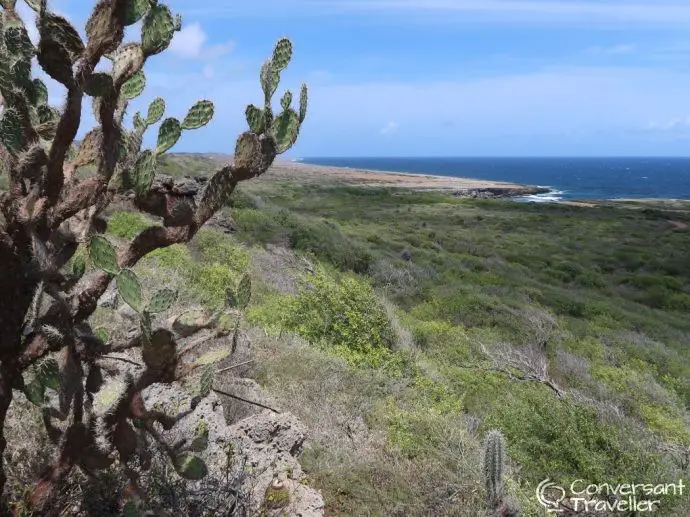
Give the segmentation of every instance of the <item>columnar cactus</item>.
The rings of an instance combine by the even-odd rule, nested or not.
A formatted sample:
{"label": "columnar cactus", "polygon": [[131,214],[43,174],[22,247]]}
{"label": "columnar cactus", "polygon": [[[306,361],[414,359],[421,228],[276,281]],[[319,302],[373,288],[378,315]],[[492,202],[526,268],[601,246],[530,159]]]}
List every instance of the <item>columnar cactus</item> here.
{"label": "columnar cactus", "polygon": [[[224,355],[210,353],[191,361],[188,349],[178,351],[172,332],[152,326],[153,315],[170,309],[177,293],[165,288],[146,294],[132,267],[150,251],[189,240],[222,205],[238,183],[264,174],[276,157],[294,145],[307,112],[307,86],[301,86],[297,111],[291,107],[293,95],[288,91],[280,98],[280,112],[274,116],[272,99],[292,55],[292,43],[284,37],[277,42],[271,58],[260,68],[260,84],[265,98],[262,108],[250,104],[246,110],[248,129],[237,138],[234,161],[212,174],[199,198],[156,187],[154,180],[161,155],[173,148],[185,131],[198,130],[213,120],[214,107],[210,100],[198,100],[181,120],[165,116],[165,101],[159,97],[151,102],[145,115],[134,113],[130,130],[124,124],[129,102],[146,90],[145,62],[166,50],[183,22],[158,0],[98,0],[85,26],[86,42],[67,19],[49,10],[46,0],[24,0],[35,11],[39,42],[34,47],[15,8],[18,0],[0,0],[0,89],[2,104],[0,123],[0,163],[8,177],[8,191],[0,194],[0,433],[15,390],[24,392],[31,401],[43,407],[46,432],[57,448],[56,461],[30,493],[30,504],[40,511],[74,467],[94,471],[111,466],[117,459],[126,466],[135,454],[138,432],[160,440],[153,425],[174,426],[175,418],[146,408],[140,392],[154,383],[169,383],[201,368],[200,397],[209,393],[214,375],[213,363]],[[139,314],[141,334],[127,343],[112,343],[86,324],[101,297],[113,280],[122,299]],[[103,211],[115,197],[163,220],[162,224],[149,227],[118,249],[104,236]],[[127,380],[116,393],[103,390],[106,369],[101,362],[105,354],[140,346],[145,368],[141,374]],[[203,444],[203,431],[188,451],[162,444],[180,475],[196,480],[206,469],[193,452]],[[49,103],[46,85],[31,75],[34,57],[48,76],[65,86],[68,92],[60,110]],[[246,276],[228,294],[228,308],[241,311],[249,302],[251,284]],[[88,132],[77,147],[74,142],[81,120],[82,106],[89,96],[98,126]],[[125,27],[141,21],[141,42],[123,42]],[[157,143],[152,149],[141,149],[144,133],[157,124]],[[60,408],[45,407],[45,390],[57,390]],[[1,463],[6,439],[0,434],[0,488],[6,485]],[[112,65],[108,72],[95,71],[104,56]],[[74,173],[87,164],[96,170],[90,177]],[[64,423],[61,429],[52,424],[55,417]],[[87,260],[96,270],[87,271]]]}
{"label": "columnar cactus", "polygon": [[505,462],[505,439],[500,431],[494,429],[489,431],[486,435],[484,443],[484,468],[485,484],[487,495],[487,499],[492,506],[496,506],[500,503],[503,493],[503,477]]}

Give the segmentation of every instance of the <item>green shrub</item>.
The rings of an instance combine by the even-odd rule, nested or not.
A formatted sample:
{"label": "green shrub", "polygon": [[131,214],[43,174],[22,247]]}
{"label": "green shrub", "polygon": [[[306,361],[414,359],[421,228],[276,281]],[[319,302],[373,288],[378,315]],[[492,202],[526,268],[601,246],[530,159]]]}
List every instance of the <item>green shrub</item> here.
{"label": "green shrub", "polygon": [[[197,301],[210,308],[214,308],[224,304],[228,286],[236,283],[240,275],[249,267],[249,254],[246,249],[238,245],[229,237],[215,230],[201,230],[192,242],[190,247],[176,245],[156,250],[148,255],[143,262],[145,266],[153,263],[156,267],[170,270],[182,276],[189,290],[193,294]],[[194,260],[194,252],[198,253],[200,260]]]}
{"label": "green shrub", "polygon": [[245,248],[237,244],[232,237],[227,236],[221,232],[215,230],[205,229],[199,231],[192,242],[192,245],[198,249],[202,256],[203,262],[221,264],[237,271],[243,271],[247,269],[249,265],[249,253]]}
{"label": "green shrub", "polygon": [[130,239],[136,236],[139,232],[148,227],[153,225],[152,221],[139,212],[114,212],[108,220],[107,231],[110,234],[121,238]]}
{"label": "green shrub", "polygon": [[353,241],[336,228],[323,221],[315,222],[309,222],[301,220],[292,220],[290,224],[289,243],[293,249],[311,253],[320,259],[325,260],[336,266],[343,271],[351,271],[362,274],[367,273],[372,261],[372,257],[368,250]]}
{"label": "green shrub", "polygon": [[264,244],[274,241],[281,231],[281,226],[270,213],[253,208],[242,208],[233,210],[232,214],[239,230],[238,234],[239,238],[246,242]]}
{"label": "green shrub", "polygon": [[655,431],[665,440],[669,442],[685,446],[690,446],[690,429],[686,421],[682,416],[676,415],[670,415],[664,408],[647,404],[642,404],[639,408],[640,415],[650,428]]}
{"label": "green shrub", "polygon": [[524,474],[534,482],[548,477],[557,481],[570,482],[578,478],[594,483],[604,480],[608,482],[627,482],[631,479],[656,479],[661,472],[661,458],[637,438],[633,438],[633,431],[620,424],[612,424],[601,420],[594,409],[577,404],[570,399],[560,399],[534,386],[515,387],[509,396],[503,398],[493,406],[482,425],[486,429],[496,427],[503,431],[510,445],[511,455],[522,466]]}
{"label": "green shrub", "polygon": [[395,334],[391,326],[385,309],[375,295],[370,285],[349,274],[342,274],[339,279],[332,278],[319,268],[315,275],[302,279],[298,295],[292,299],[284,320],[284,325],[309,341],[345,357],[350,363],[357,364],[367,363],[373,366],[389,365],[396,362],[395,354],[389,349],[395,344]]}
{"label": "green shrub", "polygon": [[229,200],[228,205],[229,206],[235,209],[253,209],[257,208],[257,202],[256,198],[247,193],[241,188],[236,188]]}
{"label": "green shrub", "polygon": [[272,334],[278,334],[283,329],[287,329],[286,322],[288,318],[288,313],[293,303],[293,296],[288,294],[276,293],[264,293],[260,303],[251,305],[247,310],[246,315],[247,322],[260,327]]}

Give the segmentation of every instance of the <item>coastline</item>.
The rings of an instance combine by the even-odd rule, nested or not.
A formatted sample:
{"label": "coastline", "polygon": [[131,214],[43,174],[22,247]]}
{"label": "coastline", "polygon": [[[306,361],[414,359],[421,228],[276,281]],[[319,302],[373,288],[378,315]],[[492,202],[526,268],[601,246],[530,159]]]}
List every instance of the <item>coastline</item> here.
{"label": "coastline", "polygon": [[393,171],[387,172],[356,168],[315,165],[303,162],[278,161],[274,163],[267,174],[274,179],[298,179],[309,182],[332,181],[347,185],[380,188],[396,188],[426,191],[441,191],[450,192],[457,197],[482,198],[518,197],[550,193],[550,188],[499,181]]}
{"label": "coastline", "polygon": [[[557,188],[467,177],[457,177],[399,171],[384,171],[361,168],[311,164],[307,162],[278,159],[270,168],[264,179],[290,180],[297,179],[306,183],[337,183],[353,187],[360,186],[379,188],[397,188],[411,190],[448,192],[458,197],[469,198],[508,198],[523,202],[557,204],[581,207],[615,206],[633,208],[649,208],[653,206],[668,209],[672,208],[690,210],[690,199],[652,198],[589,198],[583,197],[560,199],[554,196],[564,193]],[[215,161],[227,162],[233,158],[226,155],[205,155]]]}

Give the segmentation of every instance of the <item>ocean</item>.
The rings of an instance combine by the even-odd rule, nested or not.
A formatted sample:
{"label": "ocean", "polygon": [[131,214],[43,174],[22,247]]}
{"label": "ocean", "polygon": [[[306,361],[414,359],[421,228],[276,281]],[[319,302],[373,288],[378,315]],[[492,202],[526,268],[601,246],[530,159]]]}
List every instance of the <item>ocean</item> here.
{"label": "ocean", "polygon": [[548,202],[573,199],[657,198],[676,199],[690,199],[690,158],[382,158],[314,158],[298,159],[304,163],[395,172],[404,172],[502,181],[550,188],[549,193],[522,198],[522,200]]}

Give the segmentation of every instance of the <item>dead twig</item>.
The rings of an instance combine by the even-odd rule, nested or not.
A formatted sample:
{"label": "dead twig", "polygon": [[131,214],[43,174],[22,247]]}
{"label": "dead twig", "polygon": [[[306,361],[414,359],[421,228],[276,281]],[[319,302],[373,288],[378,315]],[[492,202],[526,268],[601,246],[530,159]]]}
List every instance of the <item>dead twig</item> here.
{"label": "dead twig", "polygon": [[249,364],[253,363],[255,361],[253,360],[250,360],[240,363],[221,369],[217,370],[216,374],[217,373],[223,373],[230,370]]}
{"label": "dead twig", "polygon": [[101,358],[106,359],[110,359],[120,361],[134,365],[142,368],[145,367],[141,364],[135,361],[126,358],[107,355],[105,355]]}
{"label": "dead twig", "polygon": [[239,401],[243,402],[263,408],[271,411],[277,414],[281,413],[275,409],[257,402],[246,399],[217,389],[212,389],[215,393],[229,397]]}

